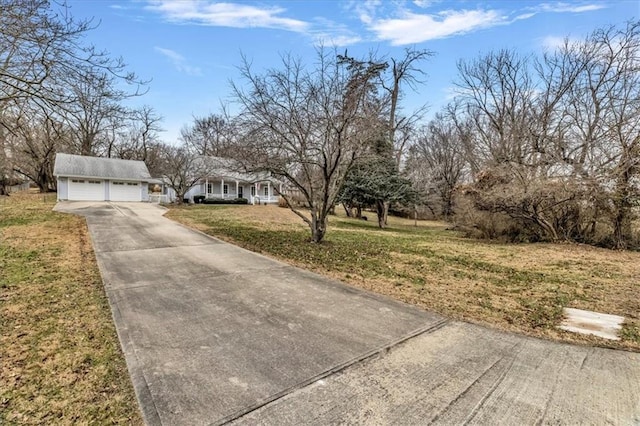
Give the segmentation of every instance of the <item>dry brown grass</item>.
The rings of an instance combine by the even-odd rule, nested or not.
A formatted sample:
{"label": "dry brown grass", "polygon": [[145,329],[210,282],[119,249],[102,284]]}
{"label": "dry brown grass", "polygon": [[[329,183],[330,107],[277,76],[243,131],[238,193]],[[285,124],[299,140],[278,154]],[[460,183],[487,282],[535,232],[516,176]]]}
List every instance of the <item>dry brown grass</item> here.
{"label": "dry brown grass", "polygon": [[[283,261],[339,279],[352,285],[393,297],[455,318],[540,337],[634,350],[640,350],[640,253],[614,251],[576,244],[505,244],[465,238],[440,222],[420,221],[415,228],[412,220],[390,218],[390,227],[384,230],[377,229],[373,215],[368,222],[345,218],[342,214],[331,217],[326,244],[308,244],[308,227],[289,210],[272,206],[191,206],[170,210],[168,216],[189,225],[252,250],[268,254]],[[620,315],[627,318],[621,341],[617,342],[560,331],[555,327],[560,323],[562,307],[572,307]]]}
{"label": "dry brown grass", "polygon": [[0,387],[0,424],[102,424],[106,423],[143,424],[112,321],[110,310],[104,292],[84,220],[78,217],[51,212],[55,196],[15,194],[0,201],[0,313],[2,320]]}

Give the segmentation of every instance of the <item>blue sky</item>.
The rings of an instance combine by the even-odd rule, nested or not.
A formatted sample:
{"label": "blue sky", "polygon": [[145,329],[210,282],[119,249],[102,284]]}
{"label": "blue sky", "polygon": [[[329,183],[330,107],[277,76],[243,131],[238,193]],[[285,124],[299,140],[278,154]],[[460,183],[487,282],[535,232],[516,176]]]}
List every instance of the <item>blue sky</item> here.
{"label": "blue sky", "polygon": [[191,122],[193,115],[201,116],[218,111],[221,100],[229,99],[229,79],[239,80],[237,68],[242,53],[251,60],[256,71],[278,66],[281,54],[290,53],[312,62],[317,43],[347,48],[350,55],[360,57],[375,49],[380,55],[400,57],[406,46],[432,50],[436,55],[422,66],[428,77],[416,93],[409,89],[403,105],[409,109],[428,103],[432,115],[450,99],[458,59],[472,59],[491,50],[506,48],[535,54],[554,47],[565,37],[582,38],[594,29],[640,17],[640,0],[539,2],[535,1],[484,1],[390,0],[385,1],[345,0],[216,1],[210,0],[137,0],[133,1],[69,0],[72,15],[78,18],[92,18],[100,26],[88,34],[87,40],[115,56],[122,56],[133,71],[143,78],[152,80],[147,94],[132,101],[134,105],[151,104],[164,118],[162,139],[171,143],[176,142],[181,127]]}

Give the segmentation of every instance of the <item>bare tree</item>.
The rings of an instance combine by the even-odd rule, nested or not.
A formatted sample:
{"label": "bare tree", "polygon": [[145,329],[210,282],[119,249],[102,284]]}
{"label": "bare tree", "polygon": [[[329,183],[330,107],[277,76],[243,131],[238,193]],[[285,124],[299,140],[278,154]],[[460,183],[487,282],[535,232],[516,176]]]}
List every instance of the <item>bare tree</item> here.
{"label": "bare tree", "polygon": [[[14,177],[14,173],[11,166],[11,162],[9,140],[11,136],[15,136],[15,132],[11,131],[6,127],[0,126],[0,196],[9,195],[9,187],[16,183]],[[0,114],[4,113],[0,109]],[[3,122],[5,118],[0,118]],[[6,115],[6,113],[2,115]]]}
{"label": "bare tree", "polygon": [[529,124],[532,117],[532,102],[531,95],[535,92],[529,65],[529,59],[509,50],[503,50],[496,52],[492,52],[472,61],[462,61],[458,62],[459,78],[457,84],[460,99],[465,103],[469,116],[473,120],[476,150],[475,154],[489,164],[497,165],[507,163],[524,166],[530,163],[532,151],[529,142]]}
{"label": "bare tree", "polygon": [[205,178],[210,172],[208,161],[203,161],[202,157],[191,151],[186,146],[181,146],[163,145],[161,152],[161,167],[163,180],[173,189],[176,195],[176,203],[182,204],[185,194],[201,180]]}
{"label": "bare tree", "polygon": [[418,85],[424,83],[425,73],[419,64],[434,55],[434,52],[423,49],[407,48],[402,59],[390,58],[389,73],[381,75],[381,84],[388,96],[388,121],[387,128],[389,141],[394,150],[396,165],[400,169],[401,162],[407,148],[407,135],[415,125],[423,116],[426,106],[421,107],[407,116],[400,115],[400,102],[402,98],[404,85],[415,90]]}
{"label": "bare tree", "polygon": [[[0,5],[0,110],[5,102],[28,99],[50,109],[62,109],[74,101],[74,94],[66,89],[68,81],[78,78],[88,70],[99,69],[119,79],[137,86],[136,92],[142,83],[134,73],[126,71],[126,66],[120,58],[113,58],[106,52],[98,50],[82,41],[86,33],[94,28],[90,19],[77,21],[70,15],[66,4],[53,2],[46,0],[1,0]],[[7,126],[4,121],[0,125]]]}
{"label": "bare tree", "polygon": [[364,61],[347,56],[346,52],[338,57],[340,62],[347,64],[351,75],[351,84],[358,85],[360,81],[366,81],[369,86],[369,93],[376,95],[381,92],[382,96],[378,96],[374,104],[378,105],[378,118],[380,122],[376,127],[379,133],[372,138],[367,145],[369,159],[362,160],[347,181],[347,187],[343,191],[343,195],[348,195],[347,199],[341,197],[348,203],[348,199],[368,200],[375,207],[380,228],[386,226],[389,208],[392,203],[408,202],[414,198],[405,178],[400,175],[401,164],[414,133],[416,124],[421,118],[426,107],[422,107],[408,116],[402,116],[400,105],[404,85],[415,89],[416,85],[423,82],[420,77],[426,75],[417,65],[432,55],[431,51],[410,49],[405,49],[405,56],[400,59],[391,58],[388,62],[371,55],[368,60]]}
{"label": "bare tree", "polygon": [[[233,84],[234,97],[242,108],[240,115],[241,128],[247,129],[236,157],[246,170],[253,172],[267,172],[274,178],[284,181],[302,195],[309,209],[308,215],[289,204],[292,210],[310,227],[312,242],[321,242],[327,230],[327,216],[335,204],[346,175],[354,161],[362,152],[366,141],[371,140],[371,126],[378,120],[371,117],[368,81],[353,82],[351,72],[337,62],[335,52],[319,49],[315,67],[307,70],[300,61],[289,56],[283,57],[281,69],[272,69],[261,75],[255,74],[246,58],[240,68],[245,85]],[[283,193],[283,197],[289,201],[287,194]]]}
{"label": "bare tree", "polygon": [[598,30],[582,41],[566,41],[560,48],[535,60],[507,51],[493,52],[474,61],[459,63],[459,95],[455,114],[450,115],[458,129],[471,129],[462,141],[473,181],[465,190],[480,210],[504,214],[514,220],[510,229],[518,228],[550,240],[563,239],[604,244],[621,249],[637,243],[632,226],[640,200],[640,21],[631,21],[623,27],[610,27]]}
{"label": "bare tree", "polygon": [[[74,20],[65,2],[42,0],[0,0],[0,125],[3,129],[3,157],[8,159],[3,166],[30,178],[43,190],[55,189],[50,163],[62,140],[66,143],[64,149],[92,155],[99,154],[104,136],[105,123],[113,118],[117,103],[126,97],[140,94],[145,82],[139,80],[135,74],[127,71],[122,59],[113,57],[85,42],[84,36],[95,27],[90,20]],[[77,150],[67,144],[73,135],[77,136],[76,140]],[[122,82],[132,89],[127,92],[115,87]],[[110,99],[111,104],[107,107],[104,99]]]}
{"label": "bare tree", "polygon": [[454,197],[457,186],[464,182],[467,165],[464,152],[464,136],[448,116],[438,113],[433,120],[422,130],[410,152],[407,168],[420,192],[427,197],[422,201],[431,206],[432,211],[439,210],[438,214],[448,220],[454,213]]}
{"label": "bare tree", "polygon": [[56,152],[68,145],[69,132],[62,122],[57,119],[45,109],[38,110],[31,108],[21,110],[12,126],[14,130],[8,139],[12,155],[11,160],[12,170],[34,182],[42,192],[56,191],[56,182],[53,172],[53,168]]}
{"label": "bare tree", "polygon": [[[593,55],[593,59],[585,69],[589,84],[578,88],[588,91],[583,99],[590,99],[593,105],[590,109],[595,120],[588,120],[586,128],[588,137],[593,127],[595,134],[599,136],[598,140],[591,139],[589,154],[590,159],[597,169],[598,177],[603,184],[603,191],[610,195],[611,219],[613,227],[613,243],[616,248],[627,248],[633,239],[632,222],[634,215],[634,207],[640,204],[640,21],[630,22],[622,29],[611,27],[596,31],[587,40],[585,45]],[[584,122],[575,121],[574,126],[585,130]]]}
{"label": "bare tree", "polygon": [[109,154],[108,149],[110,145],[109,140],[110,133],[115,132],[125,127],[127,111],[122,102],[129,97],[129,94],[117,88],[115,79],[108,74],[101,71],[88,72],[70,81],[69,86],[73,95],[74,103],[66,108],[63,115],[67,125],[73,129],[75,151],[79,154],[92,156]]}
{"label": "bare tree", "polygon": [[161,124],[163,118],[157,114],[153,107],[146,105],[140,108],[127,111],[128,118],[124,123],[124,127],[109,126],[113,131],[109,143],[107,152],[107,156],[133,160],[146,161],[154,148],[160,141],[160,137],[159,133],[163,131]]}
{"label": "bare tree", "polygon": [[229,150],[233,143],[235,130],[231,119],[225,110],[219,114],[212,114],[202,117],[193,116],[193,124],[181,128],[181,138],[189,147],[193,151],[200,155],[222,157],[228,157],[230,154]]}

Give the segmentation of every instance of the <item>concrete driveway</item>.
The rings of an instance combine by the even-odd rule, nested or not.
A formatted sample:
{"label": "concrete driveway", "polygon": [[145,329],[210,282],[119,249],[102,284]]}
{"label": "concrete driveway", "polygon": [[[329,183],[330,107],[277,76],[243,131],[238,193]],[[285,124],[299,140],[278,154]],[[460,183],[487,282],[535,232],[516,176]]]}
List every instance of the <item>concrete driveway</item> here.
{"label": "concrete driveway", "polygon": [[261,256],[188,229],[163,217],[164,210],[149,203],[58,203],[57,210],[86,216],[104,284],[141,409],[148,424],[315,424],[640,424],[640,354],[570,345],[534,339],[449,320],[390,299],[368,293]]}

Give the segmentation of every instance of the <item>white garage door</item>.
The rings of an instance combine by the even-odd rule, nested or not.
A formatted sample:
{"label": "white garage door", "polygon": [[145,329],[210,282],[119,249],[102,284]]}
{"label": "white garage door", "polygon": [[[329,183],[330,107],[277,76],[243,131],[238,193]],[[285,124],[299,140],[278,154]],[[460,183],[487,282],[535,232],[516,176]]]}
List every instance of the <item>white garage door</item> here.
{"label": "white garage door", "polygon": [[69,179],[68,196],[68,200],[75,200],[98,201],[104,200],[105,196],[104,187],[104,181],[100,180],[80,179]]}
{"label": "white garage door", "polygon": [[141,186],[139,182],[112,181],[110,188],[110,201],[141,201]]}

